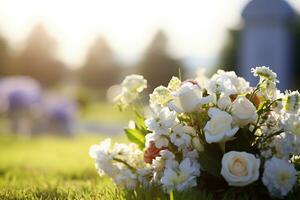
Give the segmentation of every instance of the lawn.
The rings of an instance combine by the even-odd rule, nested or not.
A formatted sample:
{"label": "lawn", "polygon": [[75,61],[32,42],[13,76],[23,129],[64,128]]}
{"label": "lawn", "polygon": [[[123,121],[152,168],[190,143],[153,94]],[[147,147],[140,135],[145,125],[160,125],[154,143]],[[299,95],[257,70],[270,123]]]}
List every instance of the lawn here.
{"label": "lawn", "polygon": [[[90,145],[98,142],[104,136],[79,136],[71,138],[44,137],[29,139],[19,137],[15,137],[7,135],[0,135],[0,199],[104,199],[109,196],[112,191],[117,196],[117,190],[108,178],[100,178],[94,168],[93,160],[88,157],[88,150]],[[121,140],[124,138],[118,138],[113,138]]]}

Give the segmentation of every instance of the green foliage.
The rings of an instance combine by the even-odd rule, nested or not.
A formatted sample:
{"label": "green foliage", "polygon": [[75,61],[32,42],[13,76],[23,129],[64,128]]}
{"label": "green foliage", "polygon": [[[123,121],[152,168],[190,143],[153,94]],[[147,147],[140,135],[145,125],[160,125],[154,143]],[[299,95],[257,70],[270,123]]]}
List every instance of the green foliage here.
{"label": "green foliage", "polygon": [[137,144],[139,147],[139,148],[143,150],[145,146],[145,135],[147,134],[147,130],[144,120],[145,122],[145,118],[142,116],[137,114],[136,120],[135,123],[135,127],[133,128],[128,128],[124,129],[126,135],[129,140],[130,141]]}
{"label": "green foliage", "polygon": [[210,174],[216,177],[220,177],[221,165],[222,153],[219,146],[216,144],[208,144],[210,145],[205,145],[204,150],[203,152],[199,152],[199,162],[201,163],[201,167]]}
{"label": "green foliage", "polygon": [[255,135],[249,131],[249,127],[247,126],[248,127],[240,128],[239,130],[236,134],[234,139],[230,141],[226,142],[225,149],[226,152],[233,151],[242,151],[250,153],[257,153],[258,149],[253,148],[253,143],[255,139]]}
{"label": "green foliage", "polygon": [[145,145],[145,135],[142,134],[144,133],[142,133],[137,129],[124,129],[125,132],[127,137],[129,140],[130,141],[138,145],[140,149],[143,149]]}

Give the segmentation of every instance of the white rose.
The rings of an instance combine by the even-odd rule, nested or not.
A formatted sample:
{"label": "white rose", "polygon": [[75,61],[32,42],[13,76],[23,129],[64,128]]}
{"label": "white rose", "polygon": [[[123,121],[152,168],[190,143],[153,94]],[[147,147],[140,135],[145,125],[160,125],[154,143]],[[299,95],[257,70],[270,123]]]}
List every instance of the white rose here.
{"label": "white rose", "polygon": [[231,106],[232,102],[229,96],[225,95],[222,95],[217,102],[217,105],[220,109],[225,110]]}
{"label": "white rose", "polygon": [[229,185],[234,186],[238,186],[240,187],[245,186],[257,180],[259,176],[259,174],[260,160],[255,157],[254,155],[244,152],[231,151],[223,155],[222,162],[222,168],[221,173],[222,175],[228,183]]}
{"label": "white rose", "polygon": [[250,102],[247,98],[243,96],[240,96],[236,98],[232,105],[232,112],[234,119],[235,123],[241,127],[242,127],[252,122],[255,122],[257,118],[256,108],[255,107],[252,102]]}
{"label": "white rose", "polygon": [[210,108],[208,112],[208,114],[211,119],[207,123],[204,128],[205,138],[208,143],[218,142],[227,140],[234,135],[235,135],[239,128],[236,126],[237,127],[232,127],[232,125],[233,119],[231,115],[224,111],[222,111],[217,108]]}
{"label": "white rose", "polygon": [[189,113],[197,110],[201,105],[206,104],[213,101],[213,97],[211,96],[203,97],[200,89],[199,86],[188,82],[188,83],[183,84],[177,91],[173,93],[174,99],[174,100],[169,103],[168,106],[173,110],[180,113],[185,112]]}

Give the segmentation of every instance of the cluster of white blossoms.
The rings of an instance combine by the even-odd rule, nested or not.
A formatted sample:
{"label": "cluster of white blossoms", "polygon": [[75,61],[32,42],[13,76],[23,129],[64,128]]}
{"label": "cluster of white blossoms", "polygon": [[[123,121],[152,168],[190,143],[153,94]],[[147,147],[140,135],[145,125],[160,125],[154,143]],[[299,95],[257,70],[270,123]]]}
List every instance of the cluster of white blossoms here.
{"label": "cluster of white blossoms", "polygon": [[[122,145],[118,144],[110,150],[110,142],[107,140],[98,145],[91,147],[90,154],[96,161],[96,167],[100,173],[108,174],[118,185],[131,189],[140,186],[146,187],[161,186],[164,191],[183,191],[193,187],[205,187],[205,184],[214,178],[223,178],[227,183],[224,189],[232,186],[237,187],[265,185],[271,196],[282,198],[292,191],[297,181],[297,172],[295,165],[300,165],[300,95],[298,91],[288,91],[282,94],[277,88],[277,75],[267,67],[257,67],[251,72],[260,79],[256,87],[252,87],[246,80],[232,72],[227,72],[220,70],[210,78],[201,76],[191,80],[183,81],[176,77],[172,78],[167,86],[159,86],[150,94],[149,115],[138,114],[135,124],[126,134],[131,141],[140,145]],[[116,100],[120,104],[136,106],[132,103],[146,87],[146,81],[141,75],[133,75],[126,78],[122,84],[122,92]]]}
{"label": "cluster of white blossoms", "polygon": [[127,76],[123,81],[120,86],[121,86],[121,93],[115,99],[115,100],[121,107],[125,108],[136,99],[141,92],[146,88],[147,88],[147,81],[140,75],[132,74],[134,75]]}
{"label": "cluster of white blossoms", "polygon": [[92,145],[89,151],[89,156],[96,160],[95,166],[100,176],[106,174],[112,178],[117,185],[123,186],[129,189],[133,189],[137,186],[138,178],[137,174],[135,173],[135,169],[144,167],[146,165],[143,161],[143,152],[139,149],[137,147],[133,142],[128,145],[122,144],[115,144],[113,148],[111,146],[111,139],[107,139],[103,141],[98,145]]}

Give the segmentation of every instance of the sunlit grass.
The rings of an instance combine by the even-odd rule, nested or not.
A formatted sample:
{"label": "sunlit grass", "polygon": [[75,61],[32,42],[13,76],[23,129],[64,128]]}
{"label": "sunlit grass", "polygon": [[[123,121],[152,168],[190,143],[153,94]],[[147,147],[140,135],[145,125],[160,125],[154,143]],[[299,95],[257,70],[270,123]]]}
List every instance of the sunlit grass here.
{"label": "sunlit grass", "polygon": [[[0,135],[0,195],[11,194],[21,195],[27,191],[35,192],[42,191],[46,192],[56,190],[56,192],[68,193],[68,191],[85,190],[92,190],[99,191],[104,187],[114,187],[108,179],[99,177],[94,167],[94,161],[88,155],[89,146],[98,142],[105,136],[79,136],[72,138],[42,137],[31,139],[6,135]],[[125,140],[119,136],[112,139]]]}

